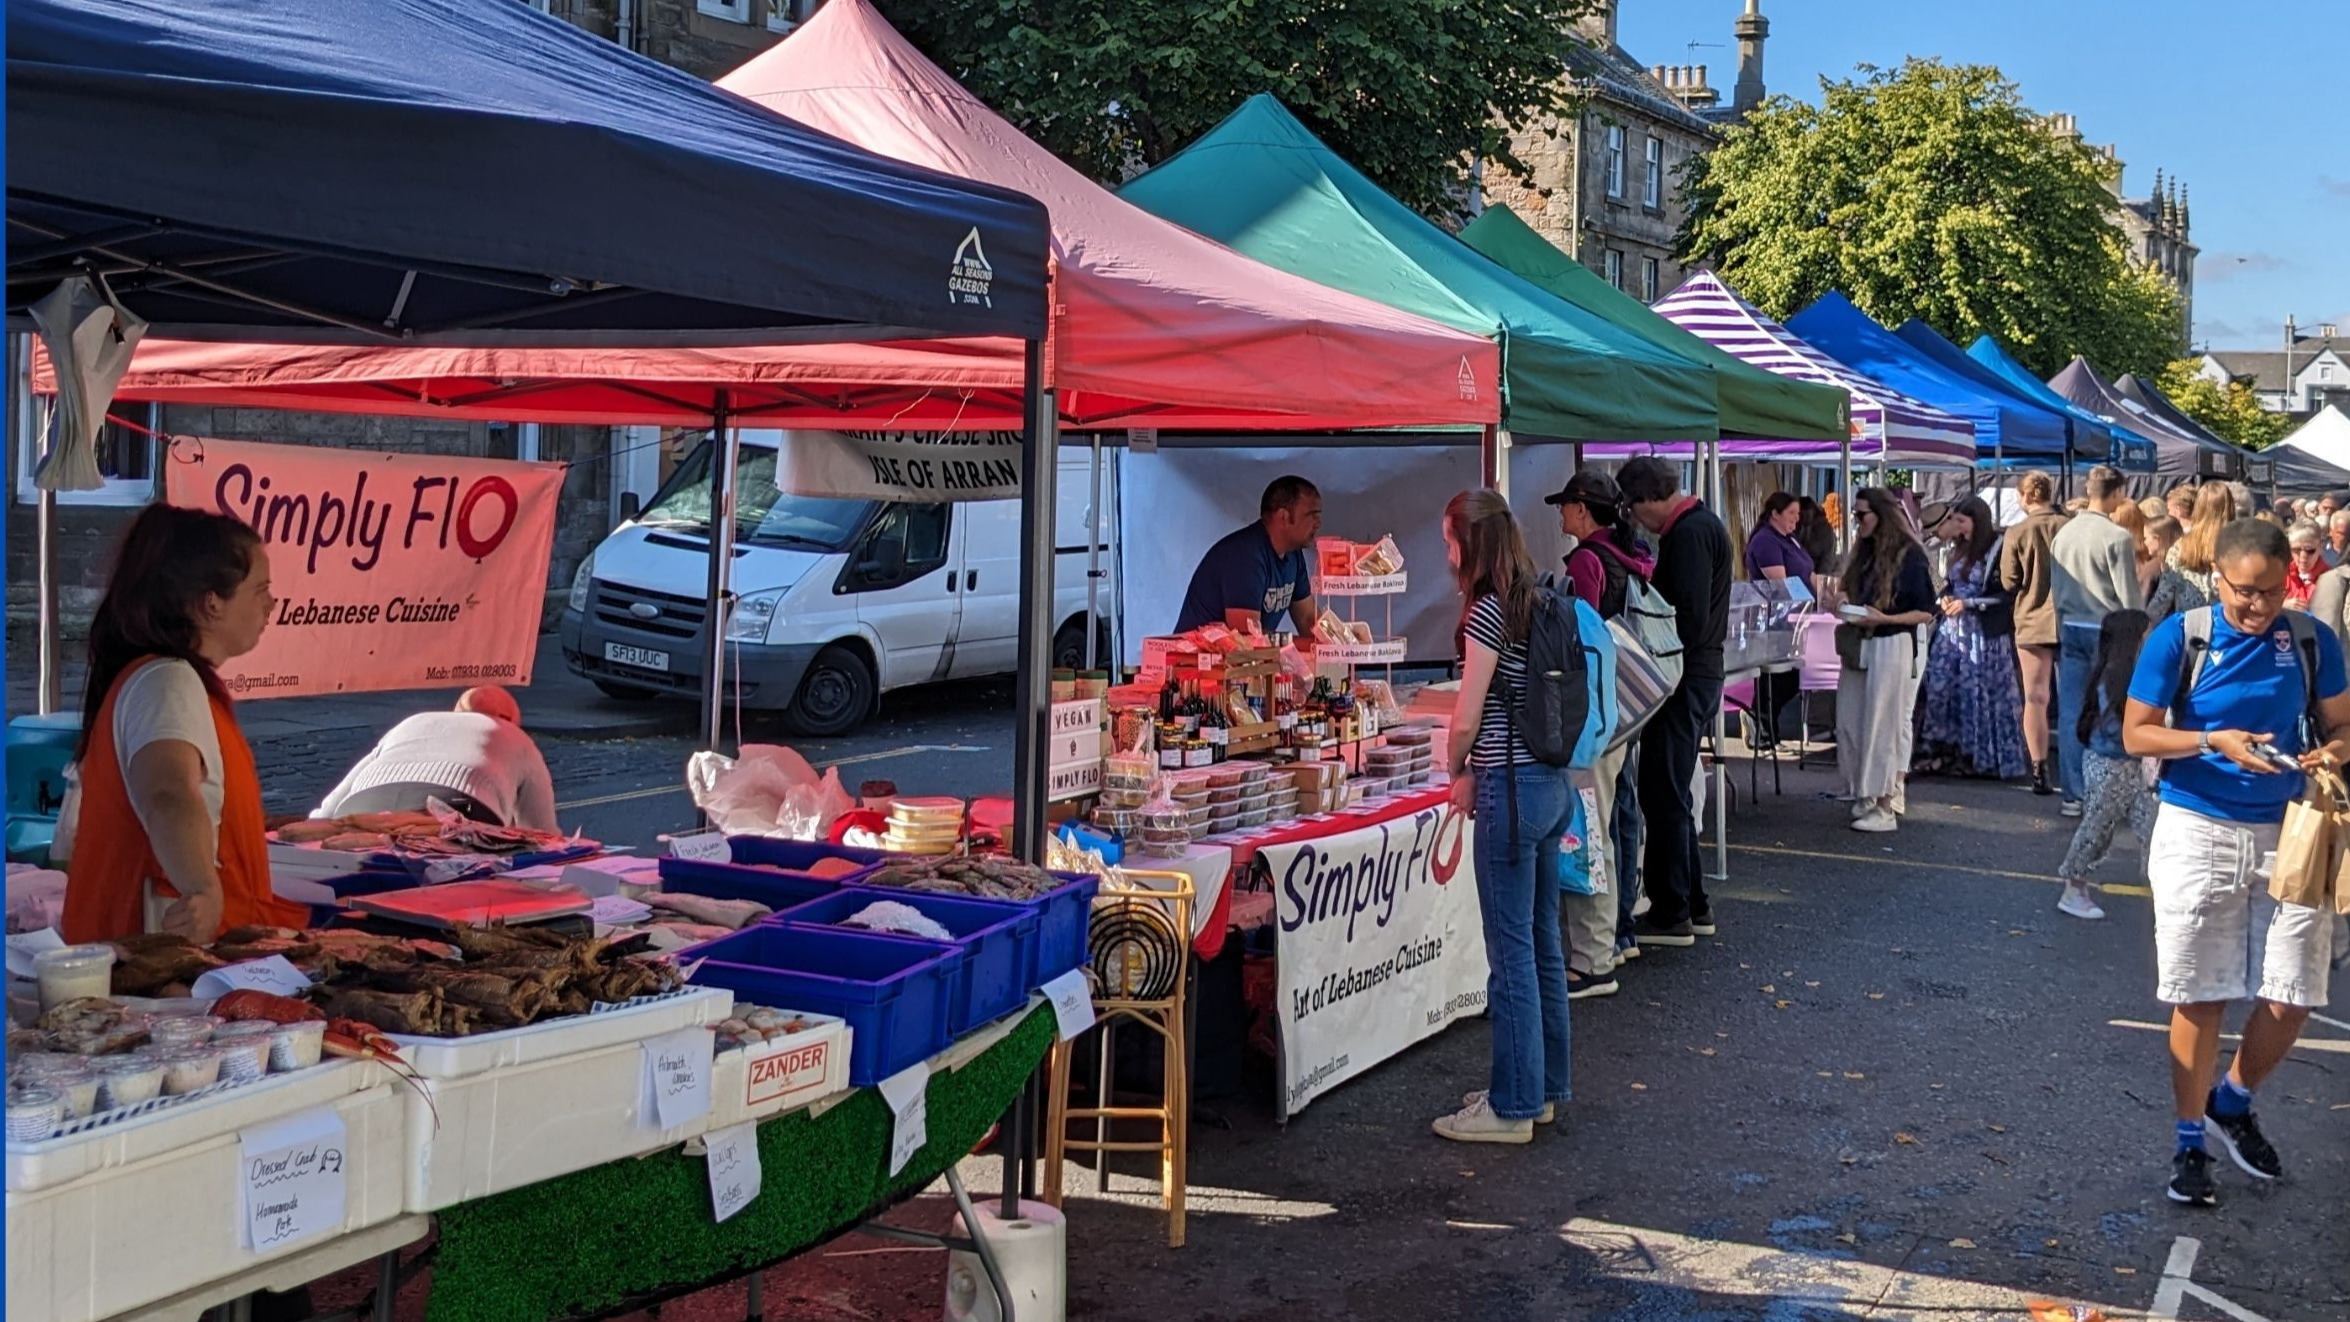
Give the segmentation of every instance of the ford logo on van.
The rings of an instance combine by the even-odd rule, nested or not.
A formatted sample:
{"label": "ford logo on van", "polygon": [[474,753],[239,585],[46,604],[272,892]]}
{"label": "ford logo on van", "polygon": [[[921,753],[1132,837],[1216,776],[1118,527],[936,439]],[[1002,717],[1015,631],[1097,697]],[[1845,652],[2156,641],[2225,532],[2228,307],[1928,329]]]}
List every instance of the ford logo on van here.
{"label": "ford logo on van", "polygon": [[658,618],[661,614],[660,607],[647,603],[639,602],[629,605],[629,613],[637,619],[649,621]]}

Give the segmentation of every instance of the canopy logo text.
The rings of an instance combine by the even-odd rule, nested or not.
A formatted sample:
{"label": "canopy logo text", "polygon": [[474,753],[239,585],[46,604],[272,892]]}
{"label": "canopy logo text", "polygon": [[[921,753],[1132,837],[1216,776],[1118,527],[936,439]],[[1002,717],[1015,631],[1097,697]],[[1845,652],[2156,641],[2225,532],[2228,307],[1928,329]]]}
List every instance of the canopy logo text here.
{"label": "canopy logo text", "polygon": [[993,269],[985,254],[978,228],[974,227],[958,247],[953,259],[948,283],[950,302],[981,305],[992,308],[991,296]]}

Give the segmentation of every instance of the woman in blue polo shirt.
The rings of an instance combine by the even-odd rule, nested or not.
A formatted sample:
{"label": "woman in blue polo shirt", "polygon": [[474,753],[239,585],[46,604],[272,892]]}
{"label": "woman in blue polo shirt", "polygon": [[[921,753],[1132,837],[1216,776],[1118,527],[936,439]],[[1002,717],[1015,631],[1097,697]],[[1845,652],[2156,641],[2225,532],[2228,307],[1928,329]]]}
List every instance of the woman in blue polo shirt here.
{"label": "woman in blue polo shirt", "polygon": [[[2290,555],[2285,534],[2272,524],[2244,518],[2220,529],[2211,554],[2217,604],[2172,616],[2149,633],[2129,690],[2123,737],[2128,754],[2165,760],[2147,867],[2156,918],[2158,997],[2173,1007],[2170,1042],[2178,1136],[2168,1197],[2184,1205],[2211,1206],[2217,1199],[2204,1140],[2215,1133],[2234,1162],[2257,1179],[2276,1179],[2282,1163],[2251,1114],[2252,1092],[2291,1049],[2312,1009],[2325,1004],[2339,919],[2328,910],[2278,902],[2267,891],[2285,808],[2301,790],[2303,777],[2288,764],[2340,766],[2350,721],[2342,649],[2333,633],[2284,608]],[[2224,1008],[2248,995],[2257,1001],[2228,1074],[2213,1085]],[[2261,755],[2270,744],[2290,761],[2282,768]]]}

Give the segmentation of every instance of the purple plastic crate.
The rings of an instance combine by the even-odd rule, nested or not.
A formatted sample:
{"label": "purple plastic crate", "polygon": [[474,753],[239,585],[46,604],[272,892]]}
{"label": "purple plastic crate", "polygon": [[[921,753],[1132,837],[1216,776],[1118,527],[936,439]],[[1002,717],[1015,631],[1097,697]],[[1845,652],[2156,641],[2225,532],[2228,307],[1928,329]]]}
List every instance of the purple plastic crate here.
{"label": "purple plastic crate", "polygon": [[849,886],[772,916],[768,922],[837,927],[871,904],[887,901],[904,904],[943,926],[966,955],[951,1002],[950,1031],[958,1036],[1019,1008],[1041,981],[1035,974],[1042,915],[1034,906],[1012,902],[893,888]]}
{"label": "purple plastic crate", "polygon": [[838,1016],[851,1028],[850,1083],[868,1087],[944,1050],[953,1041],[949,999],[967,956],[953,945],[833,927],[765,922],[682,951],[678,962],[694,968],[693,984],[727,989],[751,1003]]}

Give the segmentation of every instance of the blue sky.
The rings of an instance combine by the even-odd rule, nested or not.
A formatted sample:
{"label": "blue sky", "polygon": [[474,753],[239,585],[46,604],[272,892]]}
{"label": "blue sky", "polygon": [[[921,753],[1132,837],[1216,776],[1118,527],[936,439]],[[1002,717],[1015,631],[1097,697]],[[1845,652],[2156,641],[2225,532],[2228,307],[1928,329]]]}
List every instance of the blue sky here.
{"label": "blue sky", "polygon": [[[2194,343],[2223,348],[2276,348],[2288,312],[2305,326],[2331,319],[2350,330],[2350,145],[2345,144],[2341,90],[2350,62],[2350,3],[2345,0],[2244,0],[2218,5],[2151,0],[1762,0],[1771,26],[1764,67],[1769,90],[1816,101],[1820,76],[1848,77],[1857,63],[1896,66],[1909,53],[1996,65],[2020,85],[2026,103],[2043,112],[2071,111],[2088,142],[2118,146],[2129,196],[2145,196],[2158,168],[2190,188],[2193,239],[2202,249],[2196,279]],[[1621,0],[1619,42],[1644,65],[1703,63],[1725,99],[1736,77],[1731,28],[1744,0]],[[1719,45],[1688,49],[1692,39]]]}

